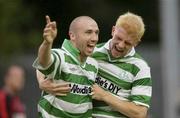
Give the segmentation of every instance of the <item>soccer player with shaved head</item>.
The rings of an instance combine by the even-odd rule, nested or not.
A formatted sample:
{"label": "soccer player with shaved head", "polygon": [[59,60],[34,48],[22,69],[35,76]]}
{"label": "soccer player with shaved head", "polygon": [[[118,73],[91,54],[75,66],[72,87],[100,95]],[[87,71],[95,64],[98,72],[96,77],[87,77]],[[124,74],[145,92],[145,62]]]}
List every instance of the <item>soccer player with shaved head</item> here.
{"label": "soccer player with shaved head", "polygon": [[[50,78],[52,83],[56,83],[57,86],[52,86],[52,91],[54,91],[50,93],[44,92],[38,104],[39,116],[45,118],[87,118],[92,117],[92,105],[91,88],[92,84],[94,84],[96,76],[98,71],[97,62],[93,58],[89,57],[92,54],[98,40],[99,29],[97,24],[91,17],[87,16],[81,16],[74,19],[71,23],[69,28],[69,32],[70,40],[66,39],[64,41],[61,49],[52,49],[52,45],[55,38],[57,34],[56,22],[51,22],[49,16],[46,16],[47,25],[44,29],[43,36],[44,39],[39,49],[38,56],[37,60],[34,62],[33,66],[38,69],[41,73],[37,72],[37,76],[40,78],[42,73],[48,78],[44,80],[46,81]],[[59,95],[55,94],[57,90],[63,92]],[[70,90],[70,94],[66,92]],[[59,86],[61,89],[59,90]]]}

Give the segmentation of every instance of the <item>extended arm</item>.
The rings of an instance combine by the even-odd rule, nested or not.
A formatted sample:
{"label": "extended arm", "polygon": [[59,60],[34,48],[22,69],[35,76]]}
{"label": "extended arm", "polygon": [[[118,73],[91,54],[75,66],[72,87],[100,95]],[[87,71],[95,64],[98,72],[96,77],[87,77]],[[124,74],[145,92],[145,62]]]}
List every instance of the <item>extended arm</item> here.
{"label": "extended arm", "polygon": [[51,56],[51,51],[52,45],[54,40],[57,35],[57,33],[56,22],[51,22],[50,18],[48,17],[50,16],[46,16],[46,24],[47,22],[45,29],[44,27],[43,38],[44,40],[41,45],[39,49],[38,54],[39,64],[43,67],[45,68],[52,63]]}

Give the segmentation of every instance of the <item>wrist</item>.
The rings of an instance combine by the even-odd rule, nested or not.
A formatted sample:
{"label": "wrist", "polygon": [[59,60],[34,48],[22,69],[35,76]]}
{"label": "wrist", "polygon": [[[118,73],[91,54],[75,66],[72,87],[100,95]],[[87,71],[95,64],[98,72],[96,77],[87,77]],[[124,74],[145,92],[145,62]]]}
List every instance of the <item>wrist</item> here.
{"label": "wrist", "polygon": [[54,42],[50,42],[45,39],[43,41],[44,46],[45,45],[52,45],[53,43]]}

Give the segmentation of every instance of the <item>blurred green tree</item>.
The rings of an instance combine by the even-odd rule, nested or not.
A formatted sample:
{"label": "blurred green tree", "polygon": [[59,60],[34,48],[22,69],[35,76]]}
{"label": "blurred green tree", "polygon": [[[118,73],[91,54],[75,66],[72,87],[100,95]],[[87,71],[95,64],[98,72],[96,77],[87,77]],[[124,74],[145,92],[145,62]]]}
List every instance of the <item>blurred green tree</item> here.
{"label": "blurred green tree", "polygon": [[36,25],[36,22],[34,22],[35,18],[34,11],[35,9],[28,5],[28,6],[23,3],[23,0],[0,0],[0,45],[0,50],[1,57],[6,58],[6,57],[10,58],[12,54],[13,55],[26,53],[34,49],[35,46],[36,48],[40,41],[39,38],[41,37],[41,33],[38,29]]}

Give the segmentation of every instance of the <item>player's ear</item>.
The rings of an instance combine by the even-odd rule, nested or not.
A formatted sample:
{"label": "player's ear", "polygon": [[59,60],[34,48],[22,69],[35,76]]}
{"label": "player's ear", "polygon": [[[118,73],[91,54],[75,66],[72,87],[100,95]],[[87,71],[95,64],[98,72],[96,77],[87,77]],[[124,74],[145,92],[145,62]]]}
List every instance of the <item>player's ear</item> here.
{"label": "player's ear", "polygon": [[69,36],[71,40],[75,40],[75,36],[74,32],[70,31],[69,32]]}
{"label": "player's ear", "polygon": [[111,36],[112,35],[113,36],[114,35],[115,27],[114,25],[112,28]]}

